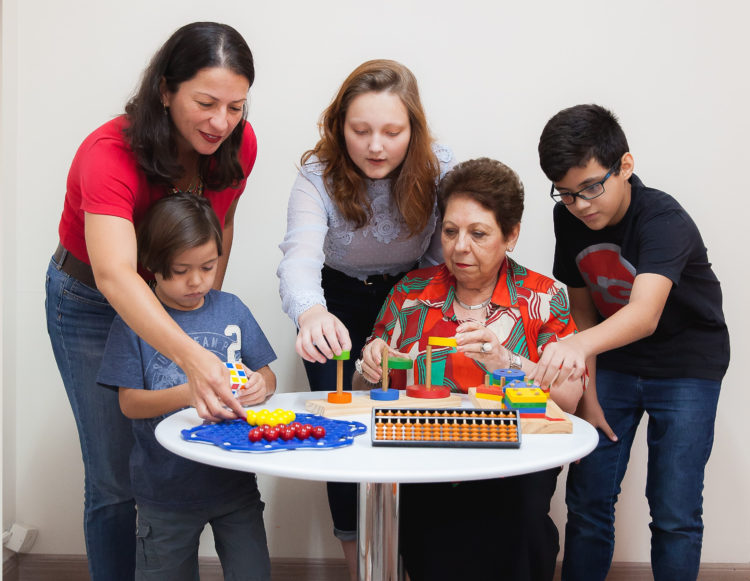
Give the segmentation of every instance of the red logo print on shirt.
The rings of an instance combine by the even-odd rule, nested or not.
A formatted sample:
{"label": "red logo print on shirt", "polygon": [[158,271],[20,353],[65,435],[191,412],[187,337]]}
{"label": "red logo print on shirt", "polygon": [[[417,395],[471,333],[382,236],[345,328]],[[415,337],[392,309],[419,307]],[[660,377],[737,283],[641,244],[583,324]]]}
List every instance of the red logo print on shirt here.
{"label": "red logo print on shirt", "polygon": [[620,246],[613,244],[600,244],[587,247],[576,256],[576,264],[586,284],[591,292],[593,301],[601,314],[606,318],[612,315],[628,303],[636,272],[635,268],[626,260],[622,257]]}

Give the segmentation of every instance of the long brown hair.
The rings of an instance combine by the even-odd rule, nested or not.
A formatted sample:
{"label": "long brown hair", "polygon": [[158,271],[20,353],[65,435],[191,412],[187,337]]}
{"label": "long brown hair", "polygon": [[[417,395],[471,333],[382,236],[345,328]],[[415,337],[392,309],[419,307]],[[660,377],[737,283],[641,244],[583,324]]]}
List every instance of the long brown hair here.
{"label": "long brown hair", "polygon": [[436,183],[440,172],[438,161],[432,150],[432,139],[420,99],[416,79],[410,70],[400,63],[390,60],[371,60],[360,65],[345,80],[333,101],[323,113],[319,125],[321,138],[313,149],[304,153],[301,159],[303,165],[314,155],[326,165],[323,175],[325,183],[333,190],[329,194],[343,216],[361,229],[373,214],[366,192],[365,178],[349,156],[346,146],[344,134],[345,118],[351,102],[360,95],[371,92],[389,92],[398,96],[407,109],[411,130],[411,137],[405,158],[393,179],[391,195],[411,234],[417,234],[425,228],[432,214],[436,197]]}
{"label": "long brown hair", "polygon": [[[177,91],[180,84],[193,78],[202,69],[216,67],[225,68],[247,79],[249,86],[253,84],[255,74],[252,53],[241,35],[229,25],[211,22],[195,22],[179,28],[155,54],[144,74],[139,87],[124,109],[130,125],[123,132],[138,160],[139,166],[151,183],[171,184],[184,175],[185,169],[178,160],[176,142],[178,132],[162,104],[161,83],[165,81],[167,90],[173,93]],[[245,177],[238,157],[243,138],[247,110],[244,106],[242,119],[232,133],[212,156],[201,156],[200,163],[201,174],[208,188],[219,190],[236,185]]]}

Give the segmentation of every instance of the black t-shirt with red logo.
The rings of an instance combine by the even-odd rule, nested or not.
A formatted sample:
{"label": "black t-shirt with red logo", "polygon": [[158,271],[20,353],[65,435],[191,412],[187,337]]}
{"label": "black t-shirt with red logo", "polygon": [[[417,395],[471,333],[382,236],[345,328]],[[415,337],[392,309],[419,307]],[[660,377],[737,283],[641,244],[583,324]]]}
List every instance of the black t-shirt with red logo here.
{"label": "black t-shirt with red logo", "polygon": [[663,192],[645,186],[634,174],[631,178],[631,202],[623,219],[614,226],[594,232],[559,203],[554,209],[556,244],[553,273],[556,278],[570,287],[587,287],[602,319],[609,317],[628,302],[635,275],[653,272],[669,278],[673,285],[654,335],[597,356],[597,368],[650,377],[689,377],[714,380],[722,380],[729,361],[729,337],[722,310],[722,295],[720,285],[708,261],[707,252],[697,226],[675,199]]}

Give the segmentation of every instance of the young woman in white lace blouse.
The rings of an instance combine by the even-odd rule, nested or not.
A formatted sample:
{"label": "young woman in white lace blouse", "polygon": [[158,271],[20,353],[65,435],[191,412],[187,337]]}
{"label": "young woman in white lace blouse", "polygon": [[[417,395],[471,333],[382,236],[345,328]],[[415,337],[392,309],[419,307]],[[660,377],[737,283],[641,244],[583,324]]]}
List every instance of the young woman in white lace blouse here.
{"label": "young woman in white lace blouse", "polygon": [[[351,359],[345,363],[345,388],[349,390],[353,367],[388,292],[401,276],[421,262],[424,266],[442,262],[438,224],[436,183],[455,164],[451,150],[434,143],[429,131],[414,76],[404,65],[387,59],[364,62],[348,76],[330,106],[323,113],[320,124],[321,137],[317,145],[302,156],[300,170],[289,199],[287,233],[280,247],[284,254],[278,270],[283,309],[299,328],[296,350],[303,359],[312,391],[336,389],[336,371],[331,356],[351,349]],[[336,536],[341,540],[350,565],[356,562],[356,486],[329,483],[329,495]]]}

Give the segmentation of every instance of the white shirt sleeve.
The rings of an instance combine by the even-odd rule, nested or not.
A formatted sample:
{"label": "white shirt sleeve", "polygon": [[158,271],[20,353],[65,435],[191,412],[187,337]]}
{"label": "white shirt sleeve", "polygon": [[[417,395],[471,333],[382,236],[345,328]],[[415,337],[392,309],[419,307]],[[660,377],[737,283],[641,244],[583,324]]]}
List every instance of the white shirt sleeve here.
{"label": "white shirt sleeve", "polygon": [[280,294],[284,311],[298,326],[298,316],[316,304],[326,305],[321,283],[321,272],[324,262],[323,244],[328,230],[328,214],[320,193],[304,175],[299,173],[291,191],[287,211],[287,230],[283,241],[279,246],[284,255],[276,272],[280,280]]}

